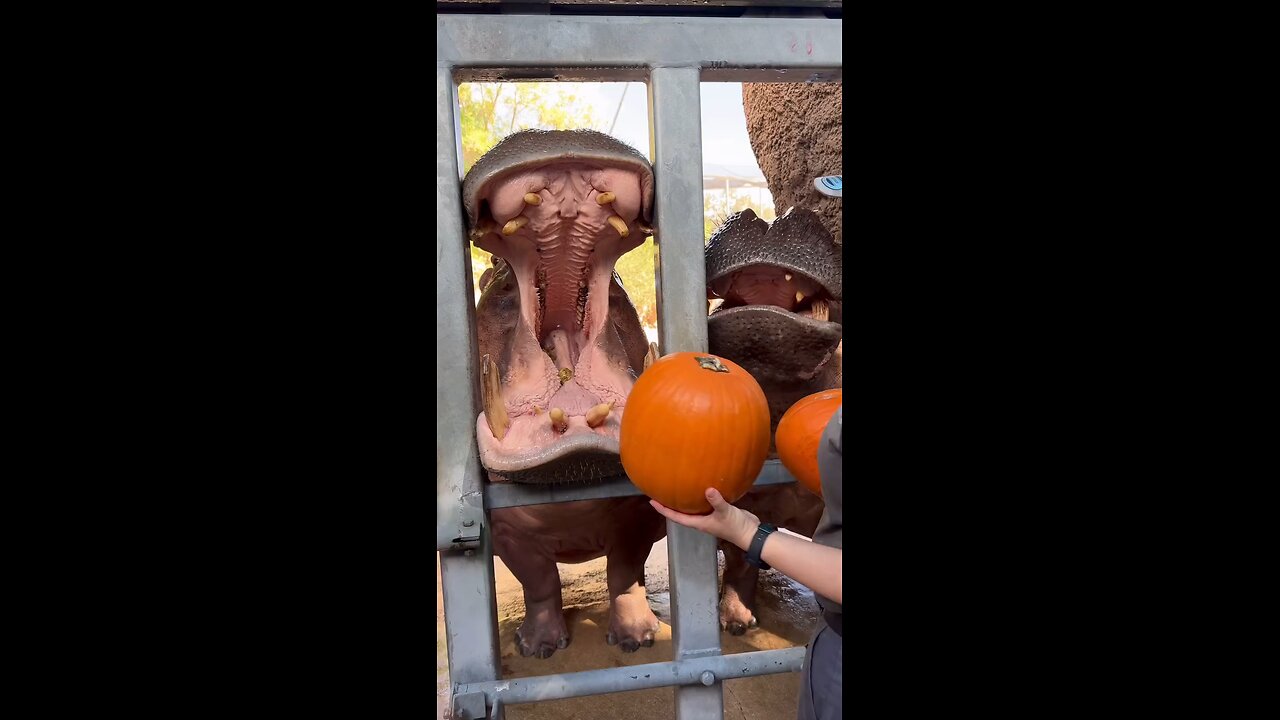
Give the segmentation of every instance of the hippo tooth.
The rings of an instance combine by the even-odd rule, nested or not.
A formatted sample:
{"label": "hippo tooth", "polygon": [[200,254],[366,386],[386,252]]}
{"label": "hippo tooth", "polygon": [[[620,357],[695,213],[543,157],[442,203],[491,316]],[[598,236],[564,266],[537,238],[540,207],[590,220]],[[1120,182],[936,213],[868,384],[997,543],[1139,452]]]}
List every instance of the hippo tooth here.
{"label": "hippo tooth", "polygon": [[596,201],[599,205],[605,205],[614,202],[616,198],[615,192],[605,192],[598,195],[597,194]]}
{"label": "hippo tooth", "polygon": [[650,342],[649,347],[644,360],[643,369],[646,370],[655,362],[658,357],[658,349],[656,343]]}
{"label": "hippo tooth", "polygon": [[504,226],[502,232],[504,236],[509,236],[515,233],[529,222],[529,218],[522,216],[518,216],[507,222]]}
{"label": "hippo tooth", "polygon": [[621,237],[625,238],[630,234],[626,223],[620,216],[614,215],[607,219],[608,223],[619,233]]}
{"label": "hippo tooth", "polygon": [[482,384],[483,396],[483,407],[488,425],[494,437],[499,440],[503,439],[509,425],[508,417],[501,393],[499,372],[495,363],[487,353],[482,360],[482,366],[483,380]]}
{"label": "hippo tooth", "polygon": [[590,409],[585,415],[585,419],[588,426],[593,428],[598,427],[605,422],[611,412],[613,404],[609,403],[602,403]]}
{"label": "hippo tooth", "polygon": [[795,296],[796,300],[797,304],[798,303],[802,302],[804,298],[804,294],[800,291],[797,291]]}
{"label": "hippo tooth", "polygon": [[529,205],[536,206],[540,205],[542,200],[538,194],[534,193],[526,193],[524,196],[524,202]]}
{"label": "hippo tooth", "polygon": [[637,227],[644,235],[649,236],[653,235],[654,231],[652,227],[641,221],[637,221]]}
{"label": "hippo tooth", "polygon": [[477,227],[472,228],[469,234],[472,242],[477,242],[494,229],[495,224],[486,220],[478,224]]}
{"label": "hippo tooth", "polygon": [[822,300],[817,300],[812,304],[812,318],[825,322],[829,320],[829,307],[826,301]]}
{"label": "hippo tooth", "polygon": [[553,429],[562,433],[567,430],[567,421],[564,410],[560,408],[553,408],[549,411],[549,415]]}
{"label": "hippo tooth", "polygon": [[791,281],[793,277],[791,273],[785,273],[784,276],[786,281]]}

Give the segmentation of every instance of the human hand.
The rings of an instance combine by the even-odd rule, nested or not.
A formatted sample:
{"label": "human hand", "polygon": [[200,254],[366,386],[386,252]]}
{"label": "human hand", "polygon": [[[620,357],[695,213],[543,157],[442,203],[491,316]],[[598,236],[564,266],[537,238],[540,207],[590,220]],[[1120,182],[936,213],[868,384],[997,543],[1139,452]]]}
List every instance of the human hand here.
{"label": "human hand", "polygon": [[715,488],[708,488],[704,495],[713,508],[712,513],[705,515],[690,515],[668,508],[655,500],[649,500],[655,510],[673,522],[702,531],[734,544],[744,550],[748,549],[760,523],[758,516],[729,504]]}

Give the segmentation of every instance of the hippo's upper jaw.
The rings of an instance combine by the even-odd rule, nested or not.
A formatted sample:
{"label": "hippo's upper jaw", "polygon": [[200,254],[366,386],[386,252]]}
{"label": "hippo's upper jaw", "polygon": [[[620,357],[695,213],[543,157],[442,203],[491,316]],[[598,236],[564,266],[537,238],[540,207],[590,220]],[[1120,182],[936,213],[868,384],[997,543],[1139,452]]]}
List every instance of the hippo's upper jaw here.
{"label": "hippo's upper jaw", "polygon": [[842,252],[815,213],[795,207],[769,225],[748,209],[729,218],[712,236],[705,251],[709,299],[722,301],[712,310],[708,323],[710,351],[738,362],[763,384],[792,384],[809,380],[821,372],[841,341]]}
{"label": "hippo's upper jaw", "polygon": [[518,482],[553,482],[620,474],[618,439],[627,396],[642,366],[644,341],[635,312],[614,279],[613,267],[619,256],[644,242],[652,197],[652,174],[647,161],[634,150],[604,135],[580,131],[530,131],[510,136],[477,162],[464,183],[464,200],[472,226],[470,236],[477,246],[504,260],[489,279],[477,308],[484,408],[476,423],[481,462],[491,472]]}

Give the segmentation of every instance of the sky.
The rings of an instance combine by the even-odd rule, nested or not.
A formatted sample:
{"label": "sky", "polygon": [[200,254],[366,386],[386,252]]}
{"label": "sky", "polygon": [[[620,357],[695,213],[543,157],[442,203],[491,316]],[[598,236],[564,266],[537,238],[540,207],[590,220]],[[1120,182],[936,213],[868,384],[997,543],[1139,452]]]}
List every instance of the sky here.
{"label": "sky", "polygon": [[[701,83],[701,122],[703,146],[703,162],[746,166],[759,169],[749,142],[742,103],[741,83]],[[647,88],[644,83],[597,83],[594,104],[597,114],[606,122],[605,131],[609,133],[609,126],[617,112],[617,120],[610,134],[649,155]],[[623,105],[618,113],[619,99]]]}

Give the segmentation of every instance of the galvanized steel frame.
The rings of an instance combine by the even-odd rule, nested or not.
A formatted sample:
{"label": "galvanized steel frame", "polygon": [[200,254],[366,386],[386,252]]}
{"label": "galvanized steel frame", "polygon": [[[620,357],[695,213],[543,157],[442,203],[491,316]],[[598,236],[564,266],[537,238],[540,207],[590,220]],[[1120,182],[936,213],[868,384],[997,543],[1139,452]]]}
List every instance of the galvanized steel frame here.
{"label": "galvanized steel frame", "polygon": [[[523,80],[648,81],[652,156],[655,173],[659,342],[663,353],[707,350],[701,172],[700,81],[788,82],[842,80],[842,20],[821,18],[603,17],[457,14],[437,16],[436,105],[437,347],[451,349],[437,354],[437,549],[441,551],[450,669],[456,711],[475,716],[481,706],[495,719],[506,704],[675,685],[677,718],[687,720],[723,717],[721,681],[744,675],[727,671],[730,666],[746,668],[745,675],[799,670],[803,648],[734,655],[730,664],[720,654],[716,577],[716,543],[710,536],[668,522],[675,662],[499,682],[495,594],[487,508],[638,494],[624,481],[560,490],[512,486],[485,488],[474,435],[479,408],[473,294],[460,191],[457,83],[465,81]],[[792,478],[774,461],[761,473],[759,484],[784,482]]]}

